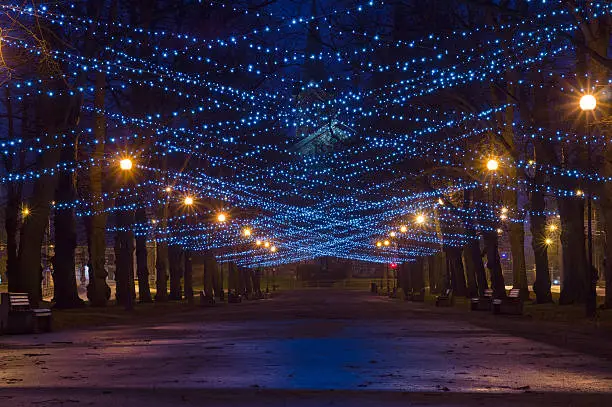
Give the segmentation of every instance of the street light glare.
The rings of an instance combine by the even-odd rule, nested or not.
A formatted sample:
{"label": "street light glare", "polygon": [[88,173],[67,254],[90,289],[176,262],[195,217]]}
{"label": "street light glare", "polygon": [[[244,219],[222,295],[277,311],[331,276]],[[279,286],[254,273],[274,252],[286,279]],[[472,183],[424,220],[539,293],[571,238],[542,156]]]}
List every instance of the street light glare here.
{"label": "street light glare", "polygon": [[582,96],[580,100],[580,108],[584,111],[591,111],[595,109],[597,105],[597,101],[595,97],[592,95],[588,94],[583,96]]}
{"label": "street light glare", "polygon": [[385,246],[389,246],[390,245],[390,241],[389,240],[385,240],[384,243]]}
{"label": "street light glare", "polygon": [[417,215],[416,219],[416,223],[419,224],[424,224],[426,219],[424,215],[420,214],[421,215]]}
{"label": "street light glare", "polygon": [[377,247],[381,247],[382,246],[382,242],[378,241],[376,244]]}
{"label": "street light glare", "polygon": [[551,224],[549,227],[550,232],[551,231],[555,231],[557,230],[557,226],[555,224]]}
{"label": "street light glare", "polygon": [[246,228],[243,230],[243,234],[246,238],[247,237],[251,236],[251,232],[252,233],[250,228]]}
{"label": "street light glare", "polygon": [[545,244],[547,245],[551,245],[553,243],[552,239],[548,238],[545,239]]}
{"label": "street light glare", "polygon": [[406,226],[402,226],[401,225],[400,230],[402,233],[406,233],[408,229],[407,228]]}
{"label": "street light glare", "polygon": [[218,222],[225,222],[227,218],[225,214],[223,213],[221,213],[217,215],[217,218]]}
{"label": "street light glare", "polygon": [[495,159],[489,159],[487,162],[487,169],[490,171],[496,171],[499,167],[499,162]]}
{"label": "street light glare", "polygon": [[133,164],[132,160],[128,158],[125,158],[120,160],[120,166],[121,170],[128,171],[132,169],[133,165]]}
{"label": "street light glare", "polygon": [[277,251],[277,247],[276,246],[272,246],[270,249],[271,252],[273,253]]}
{"label": "street light glare", "polygon": [[392,237],[396,237],[396,233],[397,232],[393,231],[389,233],[389,236]]}
{"label": "street light glare", "polygon": [[256,244],[257,246],[261,246],[262,245],[262,241],[258,239],[257,241],[256,239]]}
{"label": "street light glare", "polygon": [[22,216],[25,217],[29,216],[30,212],[29,208],[24,206],[22,209]]}

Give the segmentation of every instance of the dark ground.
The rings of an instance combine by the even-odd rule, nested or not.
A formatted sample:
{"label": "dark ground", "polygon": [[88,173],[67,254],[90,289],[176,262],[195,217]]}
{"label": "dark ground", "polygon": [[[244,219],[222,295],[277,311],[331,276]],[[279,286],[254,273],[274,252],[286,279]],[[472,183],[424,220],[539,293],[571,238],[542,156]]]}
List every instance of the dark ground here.
{"label": "dark ground", "polygon": [[[467,313],[460,309],[435,309],[431,305],[401,302],[354,291],[306,290],[287,292],[275,299],[198,309],[177,306],[180,312],[127,324],[118,317],[114,325],[67,330],[39,336],[0,337],[0,406],[149,406],[278,406],[307,407],[334,405],[339,406],[596,406],[612,405],[612,342],[605,331],[592,324],[550,323],[523,318]],[[168,304],[158,310],[167,311]]]}

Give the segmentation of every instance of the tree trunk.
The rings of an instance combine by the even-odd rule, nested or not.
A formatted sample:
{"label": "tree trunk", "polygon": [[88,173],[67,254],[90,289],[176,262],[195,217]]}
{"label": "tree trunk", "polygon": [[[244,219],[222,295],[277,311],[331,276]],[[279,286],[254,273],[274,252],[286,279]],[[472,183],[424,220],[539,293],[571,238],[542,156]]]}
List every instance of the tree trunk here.
{"label": "tree trunk", "polygon": [[558,204],[561,221],[561,236],[563,271],[561,296],[559,303],[563,305],[577,303],[584,303],[586,299],[587,287],[587,277],[591,277],[587,270],[587,265],[585,243],[584,220],[584,200],[576,197],[564,197],[558,199]]}
{"label": "tree trunk", "polygon": [[136,210],[135,219],[136,223],[142,227],[140,227],[136,236],[136,251],[137,273],[139,285],[139,301],[143,303],[150,303],[152,300],[149,284],[148,255],[146,243],[147,241],[147,233],[148,227],[145,207],[140,207]]}
{"label": "tree trunk", "polygon": [[424,263],[423,258],[417,258],[415,262],[409,263],[410,271],[410,277],[412,288],[415,291],[419,292],[425,287],[424,280]]}
{"label": "tree trunk", "polygon": [[525,300],[529,298],[529,291],[527,282],[525,256],[524,241],[524,223],[522,222],[511,222],[509,227],[510,233],[510,239],[512,259],[513,277],[513,288],[519,289],[521,298]]}
{"label": "tree trunk", "polygon": [[495,298],[506,298],[505,284],[500,261],[498,246],[498,238],[497,231],[493,230],[491,231],[486,231],[483,235],[485,243],[485,248],[487,256],[487,268],[489,269],[491,280],[491,285],[493,292]]}
{"label": "tree trunk", "polygon": [[467,296],[467,289],[463,264],[463,261],[461,255],[462,252],[460,248],[447,246],[443,249],[446,254],[447,262],[447,273],[448,287],[453,288],[453,296]]}
{"label": "tree trunk", "polygon": [[428,274],[429,280],[430,294],[436,294],[441,293],[437,283],[438,279],[437,275],[437,271],[436,256],[432,255],[427,258],[428,264]]}
{"label": "tree trunk", "polygon": [[[93,214],[85,219],[88,246],[89,264],[89,283],[87,289],[87,295],[91,305],[97,307],[105,306],[110,297],[110,289],[106,282],[107,272],[105,267],[106,259],[106,241],[105,237],[107,216],[105,211],[102,184],[103,174],[102,165],[90,165],[89,170],[89,198]],[[106,79],[104,73],[97,72],[95,78],[94,107],[96,111],[94,123],[94,133],[95,143],[91,159],[96,163],[101,163],[104,158],[106,130],[106,118],[102,112],[105,108],[105,95]]]}
{"label": "tree trunk", "polygon": [[181,280],[183,276],[182,255],[182,250],[180,246],[174,245],[169,245],[170,269],[170,292],[169,299],[175,301],[180,301],[182,298],[182,287]]}
{"label": "tree trunk", "polygon": [[193,285],[193,272],[192,253],[190,249],[186,249],[184,255],[184,275],[185,297],[189,304],[192,304],[194,300]]}
{"label": "tree trunk", "polygon": [[[10,287],[11,281],[16,279],[18,274],[18,248],[17,235],[19,228],[19,218],[22,189],[22,183],[12,182],[7,185],[5,213],[5,226],[7,242],[6,276]],[[9,139],[14,139],[15,135],[12,105],[12,100],[10,94],[10,87],[5,87],[8,124],[7,135]],[[28,106],[24,99],[21,125],[24,138],[28,137],[28,126],[27,116]],[[7,173],[14,171],[13,155],[8,155],[5,159],[5,169]],[[19,156],[18,171],[22,171],[25,163],[25,153],[22,151]]]}
{"label": "tree trunk", "polygon": [[[76,224],[74,210],[71,206],[56,208],[54,217],[55,235],[55,252],[53,264],[54,270],[53,274],[55,307],[64,309],[80,307],[84,305],[78,294],[77,282],[75,271],[75,250],[77,245]],[[55,198],[59,203],[71,202],[76,198],[75,187],[75,175],[71,172],[60,173]],[[61,155],[61,160],[65,162],[76,160],[76,152],[77,138],[75,138],[72,145],[64,146]]]}
{"label": "tree trunk", "polygon": [[531,209],[530,222],[532,238],[532,246],[534,254],[536,273],[535,281],[533,285],[537,303],[548,303],[552,302],[551,283],[548,259],[546,240],[546,216],[543,214],[545,210],[545,199],[543,193],[535,191],[531,193]]}
{"label": "tree trunk", "polygon": [[[405,294],[410,293],[413,288],[411,278],[411,271],[412,263],[408,262],[405,262],[400,265],[399,281],[399,285],[404,293]],[[381,288],[379,286],[379,291]]]}
{"label": "tree trunk", "polygon": [[479,239],[472,239],[463,247],[463,256],[465,263],[468,288],[468,294],[470,298],[481,296],[484,294],[484,290],[488,287],[484,267],[480,253]]}

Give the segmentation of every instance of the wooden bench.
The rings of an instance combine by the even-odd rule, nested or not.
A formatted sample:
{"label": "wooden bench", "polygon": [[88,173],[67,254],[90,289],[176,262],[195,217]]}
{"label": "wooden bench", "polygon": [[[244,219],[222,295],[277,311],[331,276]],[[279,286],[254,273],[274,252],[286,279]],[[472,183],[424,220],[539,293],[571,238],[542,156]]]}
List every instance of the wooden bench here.
{"label": "wooden bench", "polygon": [[200,305],[203,306],[210,307],[215,306],[216,302],[215,298],[211,296],[207,296],[205,292],[204,291],[200,291]]}
{"label": "wooden bench", "polygon": [[523,302],[520,296],[520,289],[511,289],[507,297],[503,299],[494,299],[492,303],[493,311],[494,314],[521,315],[523,314]]}
{"label": "wooden bench", "polygon": [[425,300],[425,288],[423,288],[417,291],[413,290],[410,293],[410,300],[414,302],[424,302]]}
{"label": "wooden bench", "polygon": [[242,301],[242,296],[239,294],[235,292],[229,292],[228,295],[228,303],[241,303]]}
{"label": "wooden bench", "polygon": [[486,289],[483,296],[471,298],[471,311],[490,311],[492,306],[493,298],[493,289]]}
{"label": "wooden bench", "polygon": [[438,296],[437,296],[435,305],[437,306],[435,307],[448,307],[452,306],[452,289],[449,288],[444,291],[444,293]]}
{"label": "wooden bench", "polygon": [[0,296],[0,331],[13,334],[24,333],[43,332],[47,332],[51,331],[52,321],[52,314],[50,309],[36,308],[32,308],[27,294],[23,293],[2,293]]}

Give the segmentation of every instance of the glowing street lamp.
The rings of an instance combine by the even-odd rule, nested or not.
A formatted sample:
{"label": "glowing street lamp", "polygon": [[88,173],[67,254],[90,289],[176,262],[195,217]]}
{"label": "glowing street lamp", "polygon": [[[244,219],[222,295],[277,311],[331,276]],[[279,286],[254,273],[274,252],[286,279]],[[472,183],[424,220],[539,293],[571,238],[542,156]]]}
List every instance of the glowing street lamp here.
{"label": "glowing street lamp", "polygon": [[489,171],[494,171],[498,170],[499,166],[499,162],[495,159],[489,159],[487,162],[486,166]]}
{"label": "glowing street lamp", "polygon": [[382,247],[383,243],[379,241],[377,242],[376,243],[377,248],[378,247]]}
{"label": "glowing street lamp", "polygon": [[277,247],[276,246],[272,246],[270,249],[271,252],[273,253],[277,251]]}
{"label": "glowing street lamp", "polygon": [[393,231],[389,233],[389,236],[393,238],[393,237],[397,237],[395,236],[397,235],[395,231]]}
{"label": "glowing street lamp", "polygon": [[508,208],[506,207],[502,207],[501,212],[504,214],[508,213]]}
{"label": "glowing street lamp", "polygon": [[545,244],[548,246],[552,244],[553,242],[554,241],[550,238],[546,238],[545,240]]}
{"label": "glowing street lamp", "polygon": [[243,229],[243,234],[246,238],[247,237],[251,236],[252,232],[250,228],[247,228]]}
{"label": "glowing street lamp", "polygon": [[580,107],[582,111],[592,111],[596,108],[597,104],[597,100],[596,99],[593,95],[588,94],[581,96],[580,103]]}
{"label": "glowing street lamp", "polygon": [[165,192],[168,193],[170,193],[172,191],[172,187],[168,186],[165,188]]}
{"label": "glowing street lamp", "polygon": [[416,218],[416,223],[421,225],[425,223],[426,219],[425,215],[421,214],[418,214]]}
{"label": "glowing street lamp", "polygon": [[129,158],[124,158],[119,161],[120,166],[120,169],[124,171],[128,171],[132,169],[133,165],[133,163],[131,159]]}
{"label": "glowing street lamp", "polygon": [[401,225],[400,230],[402,233],[406,233],[408,229],[406,226],[402,226]]}
{"label": "glowing street lamp", "polygon": [[437,203],[441,206],[444,206],[444,200],[442,198],[438,198],[438,199]]}
{"label": "glowing street lamp", "polygon": [[225,222],[227,219],[226,215],[223,213],[219,213],[217,216],[217,221],[223,223],[221,222]]}
{"label": "glowing street lamp", "polygon": [[192,197],[188,196],[184,198],[184,203],[186,206],[190,206],[194,204],[194,199]]}
{"label": "glowing street lamp", "polygon": [[257,246],[261,246],[262,245],[262,241],[258,239],[257,241],[256,239],[256,244]]}
{"label": "glowing street lamp", "polygon": [[269,248],[270,247],[270,243],[268,242],[264,242],[264,246],[265,248]]}
{"label": "glowing street lamp", "polygon": [[553,232],[557,230],[557,226],[555,224],[551,224],[551,226],[550,224],[548,228],[549,230],[549,231]]}
{"label": "glowing street lamp", "polygon": [[386,240],[383,242],[385,246],[389,246],[390,245],[390,241],[388,240]]}
{"label": "glowing street lamp", "polygon": [[30,211],[28,207],[27,206],[23,206],[21,213],[22,213],[22,217],[24,217],[24,218],[30,215],[31,212]]}

